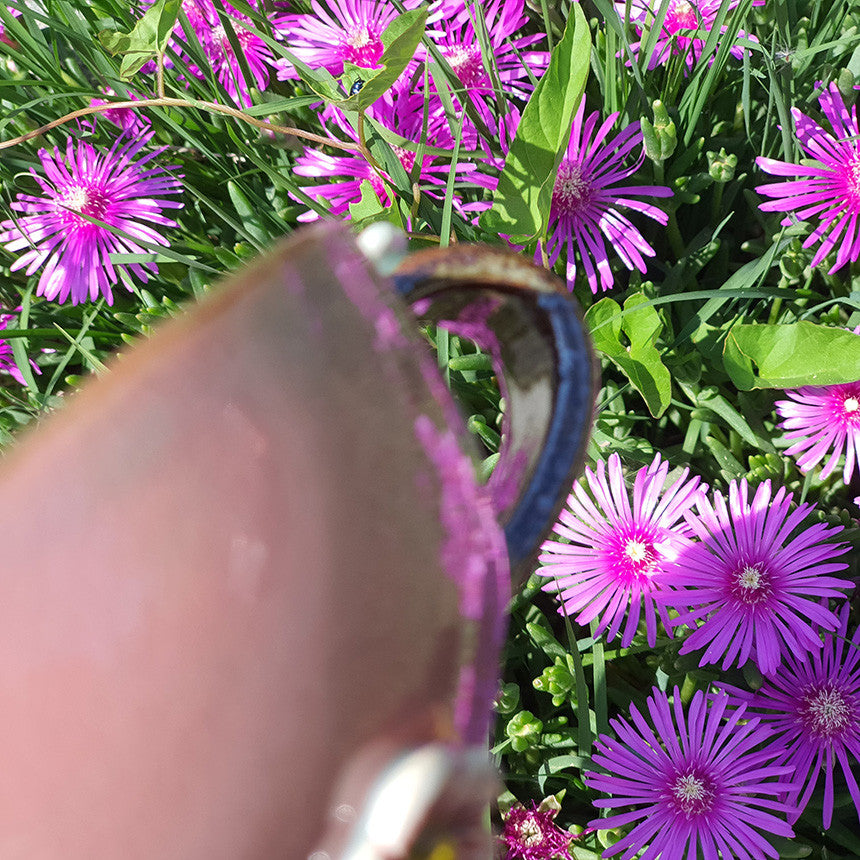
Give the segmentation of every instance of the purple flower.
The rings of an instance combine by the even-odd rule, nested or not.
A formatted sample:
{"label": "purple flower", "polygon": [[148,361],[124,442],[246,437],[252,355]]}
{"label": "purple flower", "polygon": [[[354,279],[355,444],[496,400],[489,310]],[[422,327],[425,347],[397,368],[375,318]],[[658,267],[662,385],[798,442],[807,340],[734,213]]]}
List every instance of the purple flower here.
{"label": "purple flower", "polygon": [[504,819],[504,829],[500,839],[507,847],[506,860],[553,860],[557,858],[571,859],[569,850],[572,834],[561,829],[554,822],[556,811],[552,809],[542,810],[532,801],[531,809],[527,809],[520,804],[511,807]]}
{"label": "purple flower", "polygon": [[[8,45],[13,46],[15,43],[10,40],[6,35],[5,28],[1,19],[0,22],[0,41]],[[19,9],[14,8],[7,5],[6,10],[9,14],[15,17],[20,17],[22,13]]]}
{"label": "purple flower", "polygon": [[[219,83],[225,88],[232,100],[244,107],[251,106],[250,89],[228,37],[224,20],[212,0],[182,0],[181,7]],[[224,3],[225,12],[253,79],[252,83],[260,90],[265,90],[269,81],[269,66],[275,65],[274,57],[265,41],[251,28],[253,24],[246,11],[258,6],[257,0],[234,0],[233,4]],[[177,40],[173,38],[169,46],[177,53],[183,55],[190,73],[201,79],[205,77],[204,71],[199,68]],[[173,33],[185,42],[191,41],[189,35],[184,32],[181,21],[177,20]],[[151,0],[147,0],[147,5],[151,5]]]}
{"label": "purple flower", "polygon": [[780,223],[786,226],[815,217],[819,223],[803,243],[804,249],[820,243],[810,265],[817,266],[838,246],[834,264],[829,271],[834,272],[860,257],[860,227],[857,220],[860,215],[860,134],[855,107],[848,111],[834,83],[819,96],[819,103],[833,130],[832,136],[797,108],[791,108],[797,136],[806,156],[818,163],[798,165],[761,157],[755,161],[765,172],[779,176],[801,177],[788,181],[760,186],[755,189],[763,195],[774,199],[759,205],[763,211],[793,212]]}
{"label": "purple flower", "polygon": [[[370,183],[383,205],[388,206],[391,202],[385,181],[360,154],[334,156],[309,148],[296,161],[294,171],[297,175],[330,181],[325,184],[306,186],[301,190],[319,200],[328,201],[331,215],[347,215],[350,204],[360,201],[362,180]],[[413,91],[405,84],[397,84],[371,106],[367,114],[385,127],[418,146],[422,138],[424,94],[420,91]],[[438,163],[434,157],[425,154],[422,159],[418,180],[424,192],[428,186],[436,189],[441,197],[451,169],[449,163]],[[440,117],[427,129],[426,143],[439,148],[453,147],[453,140],[447,125]],[[357,142],[357,135],[338,110],[330,107],[323,111],[322,118],[331,120],[343,136]],[[394,150],[407,174],[412,174],[417,156],[416,150],[395,146]],[[461,163],[456,166],[457,173],[466,174],[474,172],[475,165]],[[300,221],[315,220],[318,216],[314,211],[299,216]],[[459,206],[459,202],[455,197],[455,205]]]}
{"label": "purple flower", "polygon": [[830,576],[848,565],[834,560],[845,552],[846,545],[827,541],[843,529],[820,524],[802,526],[813,505],[803,503],[790,513],[793,496],[781,487],[772,498],[769,480],[759,485],[751,502],[746,478],[730,484],[728,505],[722,493],[715,493],[713,507],[705,496],[698,499],[699,515],[685,515],[700,541],[686,549],[663,578],[666,585],[679,590],[661,592],[657,599],[668,606],[693,608],[682,611],[672,624],[694,627],[680,651],[681,655],[704,647],[701,665],[722,661],[722,669],[753,659],[764,674],[773,673],[787,654],[821,649],[821,641],[816,625],[832,631],[839,625],[837,616],[819,603],[821,598],[842,598],[852,582]]}
{"label": "purple flower", "polygon": [[647,703],[653,728],[633,704],[631,708],[632,724],[619,718],[609,721],[619,738],[600,735],[592,761],[609,772],[584,774],[589,787],[615,796],[594,801],[596,807],[629,810],[588,823],[601,830],[636,824],[632,829],[602,855],[608,857],[624,852],[621,860],[629,860],[647,847],[640,860],[680,860],[701,855],[706,860],[717,860],[718,855],[739,860],[778,858],[779,854],[762,833],[793,837],[792,827],[772,813],[791,813],[794,808],[776,799],[795,787],[786,778],[793,768],[772,764],[780,753],[772,748],[756,750],[769,734],[755,718],[742,722],[746,717],[742,707],[726,715],[728,696],[705,697],[701,690],[695,694],[685,717],[677,687],[671,707],[666,694],[655,688]]}
{"label": "purple flower", "polygon": [[[151,133],[123,142],[122,135],[108,151],[98,150],[88,143],[68,139],[65,157],[58,149],[38,151],[45,178],[30,170],[43,195],[20,194],[10,207],[21,216],[0,223],[0,240],[11,253],[25,251],[11,266],[12,271],[26,267],[27,276],[42,268],[37,294],[62,303],[68,299],[74,304],[102,296],[112,304],[112,286],[120,278],[130,291],[129,271],[146,283],[149,272],[158,273],[154,262],[114,264],[109,255],[121,253],[150,253],[137,242],[168,246],[162,230],[148,226],[175,227],[177,223],[161,214],[164,208],[182,208],[180,201],[157,199],[162,195],[179,194],[181,182],[151,163],[165,148],[156,149],[134,160],[152,137]],[[87,219],[102,221],[106,227]]]}
{"label": "purple flower", "polygon": [[768,678],[757,692],[751,693],[725,685],[732,703],[747,708],[747,714],[759,716],[762,724],[773,730],[771,744],[785,753],[785,763],[790,766],[801,782],[789,798],[799,808],[789,819],[795,821],[806,806],[823,770],[825,770],[823,824],[825,830],[831,826],[834,798],[833,771],[836,761],[840,765],[856,808],[860,814],[860,789],[852,772],[852,763],[860,759],[860,627],[848,638],[849,603],[845,602],[840,610],[838,630],[825,634],[823,648],[811,655],[790,653],[774,675]]}
{"label": "purple flower", "polygon": [[665,225],[668,219],[667,214],[652,204],[632,199],[633,196],[672,197],[672,190],[662,186],[625,186],[616,184],[636,172],[645,157],[641,150],[633,163],[625,164],[628,155],[643,142],[639,122],[629,125],[608,141],[607,136],[619,113],[614,113],[595,131],[599,115],[595,111],[584,121],[585,101],[584,97],[573,123],[568,147],[559,167],[552,194],[547,249],[551,265],[557,260],[563,246],[567,248],[567,286],[572,289],[576,273],[575,248],[582,261],[592,292],[609,289],[615,284],[605,242],[609,241],[627,268],[647,271],[643,256],[653,256],[655,252],[632,223],[618,209],[623,208],[639,212]]}
{"label": "purple flower", "polygon": [[786,431],[785,438],[794,442],[785,452],[786,456],[798,457],[798,467],[805,473],[829,456],[820,476],[823,480],[835,469],[839,458],[844,454],[843,480],[846,484],[850,482],[855,466],[860,460],[860,381],[851,383],[818,387],[807,386],[785,392],[789,399],[776,402],[775,406],[779,415],[784,419],[780,426]]}
{"label": "purple flower", "polygon": [[[538,79],[544,72],[549,62],[549,51],[528,49],[545,38],[543,33],[515,35],[530,20],[524,13],[524,0],[492,0],[478,7],[467,9],[463,0],[449,0],[441,6],[442,15],[439,28],[428,30],[428,37],[434,41],[453,70],[486,124],[491,127],[496,125],[491,105],[495,105],[495,89],[487,67],[495,69],[502,92],[519,99],[527,99],[533,89],[528,72]],[[481,8],[492,57],[483,57],[474,19],[476,8]]]}
{"label": "purple flower", "polygon": [[[686,72],[690,72],[701,57],[709,34],[713,27],[724,0],[669,0],[664,20],[648,65],[649,70],[665,64],[674,56],[682,56]],[[649,33],[661,8],[661,0],[616,0],[615,7],[623,20],[629,3],[629,20],[640,36]],[[634,42],[629,46],[637,58],[643,42]],[[743,53],[741,47],[733,46],[730,53],[740,59]],[[732,11],[738,4],[739,0],[729,0],[728,9]],[[742,30],[737,34],[758,41]],[[727,28],[723,25],[720,32],[724,34]]]}
{"label": "purple flower", "polygon": [[[399,14],[396,8],[386,0],[311,0],[312,14],[287,14],[276,19],[274,23],[277,36],[285,41],[287,49],[303,62],[313,68],[323,67],[335,76],[343,75],[344,62],[370,69],[377,69],[384,49],[381,38],[383,32]],[[282,80],[296,77],[295,70],[287,60],[279,60],[278,65],[278,78]],[[422,0],[406,0],[404,6],[409,9],[417,7]]]}
{"label": "purple flower", "polygon": [[[130,108],[109,108],[98,114],[95,114],[83,120],[83,124],[87,126],[90,133],[94,132],[97,117],[102,117],[122,129],[123,133],[129,135],[137,135],[145,132],[151,124],[150,120],[143,112]],[[102,89],[103,93],[114,98],[110,99],[96,98],[90,99],[89,107],[108,105],[115,99],[124,101],[128,100],[135,101],[140,100],[140,96],[129,90],[127,97],[117,97],[115,91],[107,87]]]}
{"label": "purple flower", "polygon": [[[644,606],[648,643],[654,647],[657,631],[654,598],[668,564],[690,545],[690,530],[683,521],[684,514],[704,490],[697,477],[688,480],[686,468],[668,489],[663,490],[670,465],[657,455],[651,465],[638,470],[634,481],[632,506],[624,480],[619,456],[613,453],[608,462],[608,470],[602,461],[598,461],[596,473],[587,468],[585,477],[590,493],[580,484],[575,484],[553,532],[570,543],[551,540],[543,543],[538,574],[554,578],[543,590],[558,594],[565,613],[579,613],[575,620],[582,625],[600,617],[596,635],[608,628],[607,639],[612,640],[619,632],[626,616],[621,642],[625,648],[633,641]],[[664,626],[670,630],[668,619],[661,609]]]}

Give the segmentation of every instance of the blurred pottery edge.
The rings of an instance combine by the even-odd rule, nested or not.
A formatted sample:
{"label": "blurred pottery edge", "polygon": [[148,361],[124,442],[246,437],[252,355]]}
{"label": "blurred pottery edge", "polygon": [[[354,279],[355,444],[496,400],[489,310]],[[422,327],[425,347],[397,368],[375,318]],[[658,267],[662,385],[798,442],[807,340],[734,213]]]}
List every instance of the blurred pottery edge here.
{"label": "blurred pottery edge", "polygon": [[0,469],[0,527],[8,537],[0,586],[0,743],[2,747],[0,856],[7,858],[256,858],[308,856],[329,826],[335,786],[352,754],[378,743],[396,755],[431,744],[456,744],[452,713],[459,672],[468,659],[456,585],[441,569],[440,478],[414,433],[416,419],[428,415],[443,433],[446,412],[426,386],[424,359],[402,313],[341,226],[327,224],[303,231],[225,283],[214,296],[124,355],[14,449]]}

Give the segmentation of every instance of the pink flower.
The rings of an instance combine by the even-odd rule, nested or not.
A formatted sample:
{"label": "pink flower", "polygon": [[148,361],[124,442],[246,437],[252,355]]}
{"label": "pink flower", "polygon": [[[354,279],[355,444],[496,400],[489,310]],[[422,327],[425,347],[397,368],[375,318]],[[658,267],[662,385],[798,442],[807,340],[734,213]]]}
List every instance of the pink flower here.
{"label": "pink flower", "polygon": [[635,159],[628,163],[626,158],[643,142],[639,122],[628,125],[616,136],[607,140],[610,129],[619,115],[614,113],[595,130],[599,116],[596,111],[584,119],[585,103],[584,97],[573,122],[569,144],[559,166],[552,193],[547,250],[551,265],[557,260],[564,246],[567,250],[567,285],[572,290],[576,274],[576,254],[581,260],[592,292],[609,289],[615,284],[605,243],[607,239],[629,270],[637,269],[644,273],[647,269],[643,256],[653,256],[655,252],[638,230],[619,210],[626,209],[638,212],[664,225],[669,221],[666,213],[652,204],[638,200],[633,197],[670,197],[673,191],[663,186],[618,185],[618,183],[634,174],[645,158],[641,149]]}
{"label": "pink flower", "polygon": [[758,166],[768,173],[779,176],[800,178],[756,187],[758,193],[773,199],[760,205],[761,211],[779,211],[792,213],[780,222],[785,226],[815,218],[818,224],[803,243],[804,249],[820,243],[810,265],[817,266],[836,248],[836,254],[831,273],[860,258],[860,133],[855,106],[848,112],[835,83],[819,96],[819,103],[833,130],[832,135],[796,108],[791,108],[797,136],[807,158],[816,162],[797,165],[762,157],[755,159]]}
{"label": "pink flower", "polygon": [[[523,100],[527,99],[533,89],[528,72],[538,79],[544,72],[549,62],[549,51],[531,48],[546,37],[541,33],[516,35],[530,20],[525,13],[523,0],[490,0],[481,6],[467,9],[463,0],[447,0],[441,7],[441,20],[437,26],[428,30],[428,37],[434,41],[453,70],[484,122],[494,128],[495,88],[488,69],[493,69],[503,94]],[[491,56],[483,57],[474,19],[477,8],[482,12]],[[468,124],[470,145],[474,138],[474,130]]]}
{"label": "pink flower", "polygon": [[680,610],[673,626],[687,625],[693,629],[681,649],[681,654],[704,648],[700,665],[722,661],[722,669],[753,659],[763,674],[775,672],[787,654],[800,654],[822,648],[818,629],[835,630],[839,618],[820,603],[822,598],[843,598],[854,583],[831,575],[848,567],[838,559],[847,547],[830,540],[843,529],[818,523],[800,529],[814,505],[802,504],[791,510],[793,496],[782,487],[772,496],[769,480],[759,485],[751,502],[746,479],[730,484],[728,504],[722,493],[715,493],[713,507],[705,496],[697,499],[698,515],[687,513],[686,518],[699,540],[683,551],[663,579],[667,588],[658,595],[658,602]]}
{"label": "pink flower", "polygon": [[789,399],[775,402],[776,410],[784,420],[780,426],[787,431],[786,440],[797,440],[784,452],[788,456],[798,457],[798,467],[806,473],[828,456],[827,462],[821,472],[821,479],[826,478],[835,468],[844,453],[843,479],[846,484],[850,482],[855,466],[860,458],[860,381],[852,383],[819,387],[808,386],[785,392]]}
{"label": "pink flower", "polygon": [[[218,82],[222,85],[233,101],[244,107],[251,106],[250,87],[255,85],[258,90],[265,90],[269,81],[269,66],[276,64],[268,44],[253,30],[254,24],[247,12],[258,7],[258,0],[237,0],[222,5],[227,16],[222,15],[218,6],[210,0],[182,0],[181,6]],[[247,81],[230,42],[225,24],[225,17],[233,31],[253,80]],[[184,51],[175,39],[170,42],[171,49],[185,57],[188,69],[197,77],[204,78],[206,73],[196,65],[194,59]],[[179,19],[173,32],[185,42],[190,41],[189,34],[185,34]],[[147,5],[151,5],[151,0],[147,0]]]}
{"label": "pink flower", "polygon": [[[669,0],[664,20],[648,65],[649,70],[665,64],[674,56],[682,56],[686,72],[691,71],[700,58],[709,34],[725,0]],[[661,7],[661,0],[629,0],[629,20],[640,37],[651,30]],[[615,7],[623,20],[628,6],[628,0],[616,0]],[[732,55],[740,59],[743,54],[742,48],[734,45],[731,50]],[[643,42],[634,42],[629,46],[637,57]],[[740,0],[728,0],[728,10],[736,8]],[[739,35],[757,41],[754,37],[740,30]],[[727,29],[724,25],[719,32],[724,33]]]}
{"label": "pink flower", "polygon": [[840,611],[838,627],[834,633],[825,633],[823,647],[812,654],[789,652],[780,668],[754,694],[723,684],[733,703],[746,708],[746,715],[760,718],[762,725],[772,729],[771,746],[785,754],[784,762],[801,781],[789,797],[798,809],[789,819],[795,821],[807,805],[823,769],[824,773],[823,827],[827,830],[831,826],[834,801],[833,769],[838,761],[856,808],[860,815],[860,791],[851,765],[860,759],[860,629],[856,629],[849,639],[848,630],[849,603],[845,601]]}
{"label": "pink flower", "polygon": [[[367,180],[385,206],[390,205],[391,200],[384,180],[359,153],[335,156],[308,148],[296,161],[294,172],[301,176],[329,180],[324,184],[310,185],[302,188],[305,193],[321,201],[327,201],[332,215],[348,215],[349,204],[358,202],[361,197],[361,182]],[[412,175],[415,166],[416,150],[422,138],[424,97],[422,92],[412,90],[405,84],[397,84],[373,104],[366,114],[384,126],[407,140],[414,142],[416,149],[395,146],[394,149],[406,173]],[[424,154],[418,174],[418,181],[424,193],[441,196],[451,168],[448,163],[440,163],[435,157]],[[446,122],[438,118],[428,128],[426,138],[428,144],[439,148],[452,147],[453,142]],[[357,142],[357,135],[338,110],[329,108],[322,112],[322,117],[331,120],[345,137]],[[474,165],[460,163],[456,168],[458,173],[471,174],[475,169]],[[313,211],[298,217],[303,221],[314,220],[319,216]]]}
{"label": "pink flower", "polygon": [[130,291],[129,272],[146,282],[149,274],[158,272],[154,262],[114,264],[110,255],[122,253],[149,253],[138,241],[164,246],[170,245],[157,227],[176,227],[176,222],[162,215],[163,208],[182,208],[179,201],[160,199],[162,195],[180,194],[181,182],[152,163],[165,149],[156,149],[136,159],[152,137],[152,132],[125,142],[121,136],[108,151],[98,150],[88,143],[68,138],[65,157],[58,149],[38,151],[45,178],[31,170],[32,177],[44,193],[40,197],[21,193],[11,207],[20,216],[0,223],[0,240],[11,253],[25,251],[11,266],[12,271],[25,267],[28,276],[42,268],[37,294],[61,302],[70,299],[73,305],[103,295],[109,304],[113,302],[112,287],[120,278]]}
{"label": "pink flower", "polygon": [[[798,457],[798,466],[805,474],[828,456],[827,460],[820,477],[825,479],[835,468],[844,453],[843,480],[847,485],[850,481],[856,465],[860,464],[860,380],[851,383],[817,387],[809,386],[785,392],[789,399],[775,402],[775,409],[783,420],[780,426],[787,431],[784,437],[794,443],[785,452],[786,456]],[[853,332],[860,337],[860,325]]]}
{"label": "pink flower", "polygon": [[[89,127],[91,133],[94,129],[97,118],[102,117],[121,129],[123,133],[133,136],[144,133],[151,124],[149,117],[143,112],[129,108],[110,108],[84,119],[83,123]],[[138,101],[140,97],[129,90],[127,97],[120,97],[110,88],[105,88],[101,91],[106,95],[113,97],[109,100],[101,98],[94,98],[90,100],[89,107],[108,105],[113,101]]]}
{"label": "pink flower", "polygon": [[622,860],[640,856],[645,860],[683,860],[687,858],[758,860],[780,856],[764,834],[793,837],[792,828],[774,813],[792,813],[794,806],[776,800],[796,787],[789,781],[793,769],[778,762],[779,751],[771,748],[759,751],[760,744],[770,736],[757,718],[748,719],[742,707],[727,715],[728,696],[707,697],[698,690],[685,715],[676,686],[671,706],[666,694],[655,688],[647,701],[650,724],[634,704],[630,707],[632,723],[618,717],[609,721],[618,738],[600,735],[592,760],[607,773],[586,773],[587,786],[614,796],[594,801],[596,807],[625,810],[590,822],[589,826],[602,830],[633,825],[603,856],[608,857],[622,853]]}
{"label": "pink flower", "polygon": [[[613,640],[626,620],[621,640],[622,648],[631,644],[644,607],[648,644],[655,646],[657,630],[654,599],[668,565],[690,544],[690,529],[683,522],[684,514],[704,490],[696,476],[688,480],[686,468],[672,485],[663,490],[670,466],[657,455],[651,465],[640,469],[634,479],[632,504],[624,479],[619,455],[613,454],[606,465],[599,460],[596,473],[587,468],[585,474],[588,491],[580,484],[576,484],[553,530],[565,543],[550,539],[543,544],[537,574],[553,578],[543,590],[557,594],[565,612],[575,616],[578,624],[587,624],[596,618],[600,619],[595,635],[608,629],[607,640]],[[661,612],[664,626],[670,630],[668,618]]]}
{"label": "pink flower", "polygon": [[[377,69],[384,49],[381,38],[383,31],[399,14],[396,8],[386,0],[311,0],[312,14],[288,14],[277,18],[274,23],[277,36],[284,40],[286,48],[303,62],[313,68],[325,68],[334,76],[343,75],[344,62],[370,69]],[[293,67],[287,60],[279,60],[278,64],[278,78],[282,80],[297,77]],[[416,8],[422,0],[406,0],[403,5],[409,9]]]}
{"label": "pink flower", "polygon": [[500,838],[503,844],[507,846],[506,860],[555,860],[559,858],[572,859],[569,850],[570,843],[574,837],[568,832],[564,831],[553,822],[557,811],[550,809],[542,811],[533,801],[529,810],[518,803],[511,807],[504,819],[504,829]]}

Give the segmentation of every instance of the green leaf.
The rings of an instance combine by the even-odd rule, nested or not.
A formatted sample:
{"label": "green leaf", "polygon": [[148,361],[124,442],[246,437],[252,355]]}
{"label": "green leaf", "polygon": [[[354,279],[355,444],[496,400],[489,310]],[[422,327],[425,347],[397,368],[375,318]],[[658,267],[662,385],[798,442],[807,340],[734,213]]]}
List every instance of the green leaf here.
{"label": "green leaf", "polygon": [[342,108],[364,111],[387,91],[399,77],[412,59],[424,33],[429,7],[425,7],[399,14],[380,36],[385,49],[380,59],[381,69],[369,71],[370,75],[358,92],[337,105]]}
{"label": "green leaf", "polygon": [[181,0],[157,0],[129,33],[104,30],[97,35],[102,45],[112,56],[123,55],[120,72],[123,78],[130,78],[148,61],[158,55],[163,55],[177,19]]}
{"label": "green leaf", "polygon": [[[617,302],[609,298],[602,299],[590,308],[585,317],[590,329],[594,347],[606,355],[624,374],[644,399],[653,417],[659,417],[669,405],[671,394],[671,374],[663,362],[655,343],[662,331],[663,324],[656,310],[643,293],[636,293],[626,300],[623,313]],[[622,343],[622,332],[629,341],[629,346]]]}
{"label": "green leaf", "polygon": [[518,243],[546,234],[552,193],[558,167],[570,137],[572,119],[581,102],[590,63],[591,42],[588,24],[579,4],[572,4],[564,35],[553,51],[548,69],[537,85],[523,112],[517,132],[506,158],[505,165],[493,198],[492,208],[481,216],[481,224],[487,231],[506,234]]}
{"label": "green leaf", "polygon": [[388,221],[400,230],[404,229],[401,213],[396,201],[387,207],[384,206],[369,180],[361,180],[360,187],[361,198],[358,202],[349,204],[350,219],[353,229],[357,231],[372,223],[380,221]]}
{"label": "green leaf", "polygon": [[822,326],[803,321],[795,324],[773,325],[742,324],[732,327],[727,334],[723,354],[723,364],[736,387],[742,390],[761,388],[787,389],[806,385],[820,386],[853,382],[860,379],[860,337],[844,329]]}
{"label": "green leaf", "polygon": [[281,52],[294,68],[303,83],[321,98],[327,101],[332,102],[343,100],[343,95],[340,90],[336,79],[323,67],[314,69],[307,65],[295,55],[282,47],[279,48]]}

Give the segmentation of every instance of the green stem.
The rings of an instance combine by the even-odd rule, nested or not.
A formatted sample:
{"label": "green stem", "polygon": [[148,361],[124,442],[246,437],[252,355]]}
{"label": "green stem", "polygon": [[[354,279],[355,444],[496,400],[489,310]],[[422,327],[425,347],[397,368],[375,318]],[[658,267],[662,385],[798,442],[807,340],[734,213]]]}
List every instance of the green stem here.
{"label": "green stem", "polygon": [[[666,228],[668,238],[670,246],[678,261],[685,255],[685,246],[677,221],[675,208],[671,208],[668,214],[668,222]],[[664,167],[662,162],[654,162],[654,168],[655,180],[657,185],[665,185]]]}

